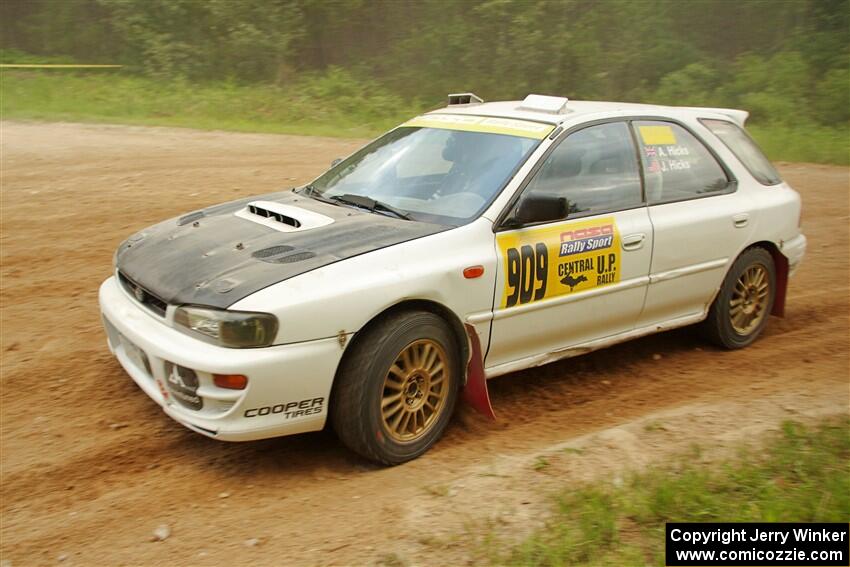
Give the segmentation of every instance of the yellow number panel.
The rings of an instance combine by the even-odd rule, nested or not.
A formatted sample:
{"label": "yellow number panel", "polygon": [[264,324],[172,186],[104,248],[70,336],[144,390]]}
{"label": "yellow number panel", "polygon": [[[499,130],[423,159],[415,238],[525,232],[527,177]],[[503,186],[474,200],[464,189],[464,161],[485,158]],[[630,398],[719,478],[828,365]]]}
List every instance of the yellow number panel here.
{"label": "yellow number panel", "polygon": [[504,286],[501,302],[501,308],[508,308],[562,295],[581,292],[620,281],[620,235],[613,217],[583,221],[567,222],[552,226],[526,229],[499,234],[497,240],[501,254],[504,273]]}

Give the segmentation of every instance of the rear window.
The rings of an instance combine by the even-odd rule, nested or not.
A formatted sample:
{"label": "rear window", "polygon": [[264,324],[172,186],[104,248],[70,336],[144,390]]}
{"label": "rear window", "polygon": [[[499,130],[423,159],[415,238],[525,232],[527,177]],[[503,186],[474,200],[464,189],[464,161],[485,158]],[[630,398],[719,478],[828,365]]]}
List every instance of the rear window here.
{"label": "rear window", "polygon": [[775,185],[781,183],[782,179],[776,170],[751,137],[741,128],[735,124],[723,120],[707,119],[701,119],[702,123],[718,137],[736,156],[753,176],[761,183],[765,185]]}

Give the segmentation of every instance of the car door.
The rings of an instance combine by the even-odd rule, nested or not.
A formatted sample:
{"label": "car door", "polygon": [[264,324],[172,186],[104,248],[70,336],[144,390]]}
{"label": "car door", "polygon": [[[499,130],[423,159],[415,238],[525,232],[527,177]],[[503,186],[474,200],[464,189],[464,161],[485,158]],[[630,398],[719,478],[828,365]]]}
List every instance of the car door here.
{"label": "car door", "polygon": [[708,307],[721,283],[730,264],[751,237],[753,205],[746,192],[737,190],[737,183],[728,170],[698,137],[680,124],[662,121],[634,121],[632,125],[640,148],[649,212],[654,234],[650,279],[646,301],[638,325],[643,326],[684,318],[698,318]]}
{"label": "car door", "polygon": [[496,245],[499,259],[490,347],[484,363],[490,376],[543,359],[555,351],[633,329],[644,302],[652,249],[652,228],[644,202],[636,150],[627,123],[620,121],[591,125],[570,133],[548,154],[534,171],[511,210],[519,210],[525,200],[536,195],[567,199],[568,215],[562,220],[527,226],[497,228]]}

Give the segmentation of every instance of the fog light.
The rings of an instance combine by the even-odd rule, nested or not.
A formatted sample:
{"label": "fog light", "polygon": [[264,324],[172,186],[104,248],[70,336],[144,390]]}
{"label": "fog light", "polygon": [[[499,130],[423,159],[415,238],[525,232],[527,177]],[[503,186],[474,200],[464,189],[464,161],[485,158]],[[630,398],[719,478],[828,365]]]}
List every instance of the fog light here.
{"label": "fog light", "polygon": [[215,385],[222,388],[237,390],[242,390],[246,388],[248,380],[246,376],[242,375],[236,375],[230,374],[226,375],[214,374],[213,376]]}

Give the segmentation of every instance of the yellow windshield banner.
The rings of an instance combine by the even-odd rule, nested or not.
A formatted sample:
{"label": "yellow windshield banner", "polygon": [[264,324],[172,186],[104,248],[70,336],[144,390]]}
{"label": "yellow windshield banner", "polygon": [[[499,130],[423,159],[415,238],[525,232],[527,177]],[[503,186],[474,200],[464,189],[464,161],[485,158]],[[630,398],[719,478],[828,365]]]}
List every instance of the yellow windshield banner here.
{"label": "yellow windshield banner", "polygon": [[415,118],[403,124],[402,126],[446,129],[508,135],[538,139],[543,139],[554,129],[554,125],[504,118],[485,117],[466,115],[438,115],[426,115]]}

